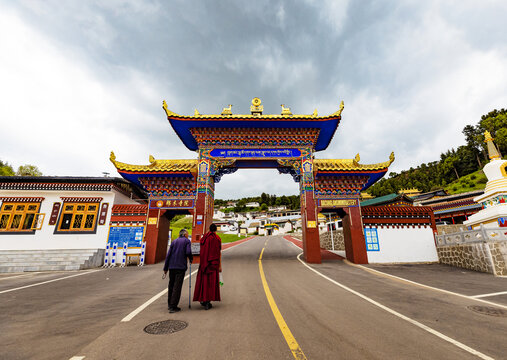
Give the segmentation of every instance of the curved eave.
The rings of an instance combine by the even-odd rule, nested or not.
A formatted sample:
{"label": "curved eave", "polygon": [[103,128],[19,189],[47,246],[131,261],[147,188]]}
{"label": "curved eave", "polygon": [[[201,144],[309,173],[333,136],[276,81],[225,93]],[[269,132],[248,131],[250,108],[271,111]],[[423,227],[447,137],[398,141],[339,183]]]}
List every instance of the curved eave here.
{"label": "curved eave", "polygon": [[385,169],[375,170],[350,170],[344,171],[346,170],[340,171],[318,171],[316,175],[317,177],[326,176],[334,176],[338,177],[345,176],[369,176],[368,180],[364,186],[362,187],[360,191],[364,191],[384,176],[388,169],[386,167]]}
{"label": "curved eave", "polygon": [[317,151],[325,150],[328,146],[334,135],[342,116],[314,117],[269,115],[260,117],[244,115],[220,116],[216,116],[189,117],[183,116],[168,116],[168,120],[176,133],[187,148],[193,151],[198,150],[198,145],[191,133],[190,128],[307,128],[320,129],[315,149]]}
{"label": "curved eave", "polygon": [[149,177],[155,178],[160,177],[167,177],[171,176],[178,177],[193,177],[193,174],[190,172],[167,172],[162,171],[150,172],[133,172],[118,170],[118,173],[125,179],[133,183],[137,186],[147,191],[141,183],[139,179]]}
{"label": "curved eave", "polygon": [[359,153],[355,159],[318,159],[314,160],[315,177],[326,176],[368,176],[369,178],[367,182],[360,191],[363,191],[371,186],[385,175],[389,167],[395,160],[394,151],[389,155],[389,160],[385,162],[377,164],[359,164]]}

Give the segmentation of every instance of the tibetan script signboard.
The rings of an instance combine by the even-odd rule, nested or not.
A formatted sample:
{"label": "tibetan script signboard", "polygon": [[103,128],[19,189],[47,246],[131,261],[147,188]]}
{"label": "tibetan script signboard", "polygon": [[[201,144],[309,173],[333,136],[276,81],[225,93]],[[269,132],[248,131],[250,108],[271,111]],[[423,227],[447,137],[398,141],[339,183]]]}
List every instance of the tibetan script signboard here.
{"label": "tibetan script signboard", "polygon": [[359,205],[358,199],[353,199],[347,198],[349,199],[319,199],[318,202],[318,206],[324,208],[336,208],[351,207],[355,207]]}
{"label": "tibetan script signboard", "polygon": [[119,247],[122,247],[124,242],[128,242],[128,248],[142,248],[142,243],[144,228],[144,226],[111,226],[109,233],[108,242],[112,248],[113,243],[117,243]]}
{"label": "tibetan script signboard", "polygon": [[223,158],[295,158],[301,156],[301,151],[298,149],[213,149],[210,153],[210,157]]}
{"label": "tibetan script signboard", "polygon": [[194,206],[194,199],[188,199],[168,198],[162,199],[154,199],[150,200],[149,207],[151,209],[192,209]]}

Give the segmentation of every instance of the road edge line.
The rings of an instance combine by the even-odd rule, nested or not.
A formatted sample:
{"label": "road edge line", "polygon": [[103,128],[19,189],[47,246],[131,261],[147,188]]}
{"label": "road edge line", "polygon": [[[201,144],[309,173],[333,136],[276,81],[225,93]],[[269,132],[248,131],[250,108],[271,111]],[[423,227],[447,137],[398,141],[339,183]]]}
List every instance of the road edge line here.
{"label": "road edge line", "polygon": [[503,309],[507,309],[507,306],[493,302],[476,298],[473,296],[466,295],[438,288],[423,284],[394,275],[387,273],[374,269],[369,268],[359,264],[354,264],[347,260],[343,260],[347,265],[360,268],[367,272],[375,273],[381,276],[389,277],[395,279],[420,287],[440,292],[450,295],[452,295],[468,299],[468,300],[479,301],[491,305],[503,308]]}
{"label": "road edge line", "polygon": [[[167,293],[168,289],[166,287],[165,289],[155,295],[123,318],[120,322],[128,322],[134,318],[137,315],[151,304],[157,300],[166,293]],[[226,249],[222,250],[222,252],[224,252],[237,246],[239,246],[256,237],[253,237],[249,239],[248,238],[244,241],[240,243],[233,246],[231,246]],[[198,269],[191,273],[193,276],[196,272],[197,274]],[[189,278],[189,275],[186,275],[184,279],[185,280]]]}
{"label": "road edge line", "polygon": [[[167,293],[168,289],[166,287],[164,290],[155,295],[144,303],[138,307],[122,319],[121,322],[128,322],[131,320],[142,311],[147,307],[166,293]],[[189,279],[189,275],[185,275],[184,280]],[[193,275],[199,270],[195,270],[191,274]]]}
{"label": "road edge line", "polygon": [[61,278],[53,279],[38,283],[27,285],[20,287],[4,290],[0,291],[0,295],[1,294],[24,289],[37,286],[62,280],[92,273],[103,270],[104,269],[95,269],[97,270],[93,270],[82,272],[77,274],[66,276]]}
{"label": "road edge line", "polygon": [[320,276],[347,291],[380,308],[385,311],[418,327],[448,342],[457,347],[481,358],[487,360],[494,360],[494,358],[488,356],[478,351],[433,329],[394,310],[346,286],[332,279],[309,266],[305,262],[300,259],[302,252],[296,257],[303,265]]}
{"label": "road edge line", "polygon": [[[344,258],[343,262],[350,266],[361,268],[364,271],[373,273],[379,276],[389,277],[412,285],[436,291],[468,299],[468,300],[477,301],[490,305],[496,306],[502,308],[507,309],[507,306],[486,300],[483,300],[474,296],[470,296],[446,290],[438,288],[423,284],[387,273],[374,269],[369,268],[359,264],[355,264]],[[289,240],[284,238],[284,239],[292,244],[301,250],[302,248],[297,245],[293,242]]]}

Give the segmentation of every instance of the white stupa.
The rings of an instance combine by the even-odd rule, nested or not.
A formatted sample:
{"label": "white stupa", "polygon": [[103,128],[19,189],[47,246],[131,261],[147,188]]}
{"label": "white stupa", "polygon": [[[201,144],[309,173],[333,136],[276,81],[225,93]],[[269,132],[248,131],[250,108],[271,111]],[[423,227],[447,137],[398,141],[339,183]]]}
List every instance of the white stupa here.
{"label": "white stupa", "polygon": [[488,180],[484,194],[474,198],[474,201],[483,205],[483,209],[471,216],[463,224],[468,226],[471,229],[478,229],[481,224],[488,228],[507,227],[507,160],[502,160],[498,151],[494,143],[490,133],[486,130],[485,135],[485,141],[487,144],[490,162],[484,166],[483,170]]}

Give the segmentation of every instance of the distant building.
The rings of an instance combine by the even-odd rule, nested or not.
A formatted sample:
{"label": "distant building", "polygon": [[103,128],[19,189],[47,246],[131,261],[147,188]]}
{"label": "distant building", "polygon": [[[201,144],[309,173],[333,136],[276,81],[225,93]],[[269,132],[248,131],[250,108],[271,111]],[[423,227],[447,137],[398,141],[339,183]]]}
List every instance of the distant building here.
{"label": "distant building", "polygon": [[245,207],[254,208],[256,208],[260,206],[261,205],[257,202],[250,202],[246,204],[245,203]]}
{"label": "distant building", "polygon": [[409,197],[404,194],[398,194],[394,193],[383,196],[361,201],[361,207],[368,206],[413,206],[413,199]]}
{"label": "distant building", "polygon": [[429,206],[434,210],[435,220],[438,223],[460,224],[469,219],[467,218],[482,209],[482,204],[475,202],[474,198],[483,194],[483,189],[469,192],[439,197],[434,197],[427,200],[419,201],[420,204],[424,206]]}

